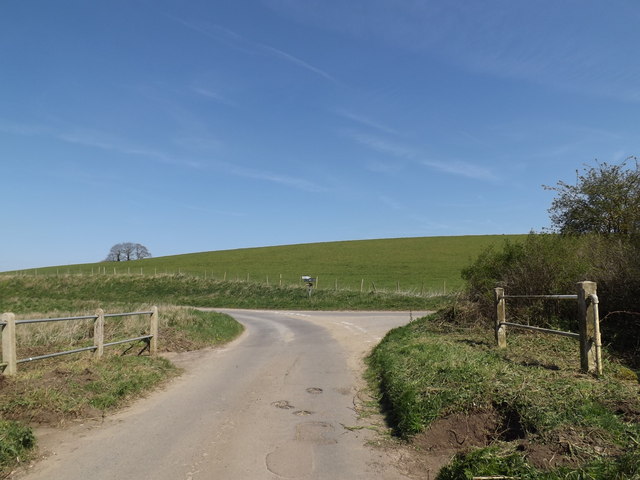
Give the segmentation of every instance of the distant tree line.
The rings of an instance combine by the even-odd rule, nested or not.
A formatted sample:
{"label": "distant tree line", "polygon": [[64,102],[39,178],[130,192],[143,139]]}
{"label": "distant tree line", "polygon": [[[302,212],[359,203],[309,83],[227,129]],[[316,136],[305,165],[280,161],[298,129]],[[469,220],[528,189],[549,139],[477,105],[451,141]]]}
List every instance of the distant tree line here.
{"label": "distant tree line", "polygon": [[125,242],[123,243],[118,243],[112,247],[104,261],[111,262],[127,261],[148,258],[152,256],[151,254],[145,246],[138,243]]}

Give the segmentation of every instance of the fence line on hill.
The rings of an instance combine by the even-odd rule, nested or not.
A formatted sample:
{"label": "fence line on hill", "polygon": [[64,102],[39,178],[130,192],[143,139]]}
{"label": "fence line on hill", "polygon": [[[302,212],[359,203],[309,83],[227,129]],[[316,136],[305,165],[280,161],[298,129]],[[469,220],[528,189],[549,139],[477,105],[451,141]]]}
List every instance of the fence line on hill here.
{"label": "fence line on hill", "polygon": [[[214,270],[192,271],[182,268],[172,269],[146,269],[142,267],[133,267],[101,266],[88,269],[58,268],[54,271],[48,268],[43,272],[38,269],[33,269],[2,273],[3,277],[9,275],[38,277],[49,276],[61,277],[70,276],[169,276],[180,275],[222,281],[255,283],[270,286],[301,286],[300,276],[278,274],[274,275],[265,274],[257,275],[250,272],[246,273],[218,272]],[[447,295],[456,292],[443,279],[440,284],[432,281],[423,281],[419,283],[408,281],[392,280],[382,281],[378,278],[374,279],[362,277],[358,279],[354,276],[346,280],[336,276],[316,276],[316,289],[354,291],[379,293],[393,293],[429,296]]]}

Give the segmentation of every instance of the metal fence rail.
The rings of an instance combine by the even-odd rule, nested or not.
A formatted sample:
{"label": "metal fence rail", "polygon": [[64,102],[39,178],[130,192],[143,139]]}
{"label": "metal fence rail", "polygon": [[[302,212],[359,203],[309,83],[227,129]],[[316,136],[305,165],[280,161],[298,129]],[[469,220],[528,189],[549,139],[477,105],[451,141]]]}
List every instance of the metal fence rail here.
{"label": "metal fence rail", "polygon": [[96,319],[98,315],[88,315],[86,316],[66,317],[52,318],[36,319],[32,319],[16,320],[15,325],[24,324],[42,323],[53,322],[68,321],[75,320]]}
{"label": "metal fence rail", "polygon": [[575,295],[502,295],[502,298],[522,298],[545,299],[549,299],[570,300],[577,300],[579,296]]}
{"label": "metal fence rail", "polygon": [[105,318],[120,317],[124,316],[145,315],[150,315],[154,313],[153,311],[141,311],[143,312],[138,312],[118,313],[105,314],[103,315]]}
{"label": "metal fence rail", "polygon": [[502,322],[501,325],[510,326],[515,328],[526,329],[536,331],[543,333],[553,334],[563,336],[574,338],[578,338],[580,337],[579,333],[561,331],[559,330],[550,329],[528,325],[519,324],[507,322]]}
{"label": "metal fence rail", "polygon": [[[141,341],[145,341],[151,355],[155,356],[157,352],[158,324],[158,310],[155,305],[150,311],[115,313],[105,314],[102,309],[98,309],[94,315],[90,315],[67,317],[31,319],[16,320],[14,313],[3,313],[0,322],[0,334],[2,342],[2,362],[0,362],[0,372],[11,376],[17,372],[17,364],[88,351],[92,351],[96,359],[102,358],[104,348],[127,343],[133,343]],[[76,321],[78,320],[94,320],[94,345],[70,350],[21,359],[17,359],[16,336],[16,325],[68,321]],[[138,315],[150,315],[149,334],[137,337],[104,343],[104,326],[105,318],[132,316]]]}
{"label": "metal fence rail", "polygon": [[51,358],[70,354],[79,353],[85,351],[95,350],[98,348],[95,346],[90,346],[88,347],[80,348],[72,350],[42,355],[41,356],[31,357],[23,359],[17,359],[16,362],[17,364],[23,363]]}
{"label": "metal fence rail", "polygon": [[[559,331],[559,330],[508,322],[504,321],[500,325],[508,326],[521,329],[525,329],[534,331],[579,339],[579,333]],[[560,294],[538,295],[509,295],[504,294],[497,296],[497,300],[504,299],[541,299],[564,300],[577,300],[579,295],[569,295],[571,294],[564,295]]]}

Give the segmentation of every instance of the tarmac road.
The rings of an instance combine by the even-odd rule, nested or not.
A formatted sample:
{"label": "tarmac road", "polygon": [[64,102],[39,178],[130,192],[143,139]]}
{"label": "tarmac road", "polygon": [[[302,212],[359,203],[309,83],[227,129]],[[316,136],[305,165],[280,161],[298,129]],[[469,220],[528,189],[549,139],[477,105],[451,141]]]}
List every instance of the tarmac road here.
{"label": "tarmac road", "polygon": [[363,356],[392,328],[410,322],[410,313],[372,312],[283,312],[216,309],[231,315],[246,326],[246,333],[226,347],[174,355],[170,358],[185,369],[185,373],[162,390],[151,394],[124,411],[99,422],[90,422],[63,430],[40,431],[40,448],[45,458],[12,478],[57,480],[104,479],[168,480],[229,479],[406,479],[388,453],[367,444],[378,434],[366,428],[366,420],[359,419],[354,407],[358,389],[362,387]]}

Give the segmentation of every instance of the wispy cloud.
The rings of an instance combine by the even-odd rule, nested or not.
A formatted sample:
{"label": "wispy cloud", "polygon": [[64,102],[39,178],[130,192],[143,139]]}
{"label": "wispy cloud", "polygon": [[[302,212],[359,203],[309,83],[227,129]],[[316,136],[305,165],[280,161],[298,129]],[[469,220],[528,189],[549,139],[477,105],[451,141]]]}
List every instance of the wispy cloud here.
{"label": "wispy cloud", "polygon": [[[187,210],[196,212],[200,214],[233,217],[246,217],[247,213],[245,212],[230,210],[213,209],[205,206],[180,202],[173,197],[169,200],[164,200],[168,208],[176,209],[176,207]],[[156,197],[152,197],[148,197],[149,202],[158,203],[159,199]],[[132,192],[132,194],[141,194],[138,190],[137,192]]]}
{"label": "wispy cloud", "polygon": [[33,136],[53,138],[63,142],[111,151],[127,155],[139,156],[160,163],[197,168],[201,168],[201,163],[188,159],[178,158],[161,151],[132,143],[115,135],[96,130],[74,127],[66,129],[40,125],[31,125],[12,123],[0,120],[0,131],[23,136]]}
{"label": "wispy cloud", "polygon": [[[58,134],[58,138],[68,142],[114,151],[125,154],[142,156],[168,164],[174,165],[185,166],[201,170],[212,168],[218,168],[230,175],[273,183],[308,192],[318,192],[326,190],[315,183],[304,179],[232,164],[227,162],[210,159],[206,164],[190,160],[180,159],[157,150],[150,149],[133,146],[109,136],[95,132],[85,131],[77,131],[73,133]],[[203,147],[201,140],[188,139],[190,146]]]}
{"label": "wispy cloud", "polygon": [[195,22],[185,20],[179,17],[169,15],[165,15],[170,19],[179,23],[188,29],[195,31],[206,37],[216,40],[225,40],[236,48],[240,48],[240,46],[244,41],[243,37],[230,30],[215,24],[214,25],[210,24],[203,25]]}
{"label": "wispy cloud", "polygon": [[214,101],[221,104],[234,107],[237,106],[236,103],[218,93],[206,88],[194,86],[191,86],[191,91],[201,96]]}
{"label": "wispy cloud", "polygon": [[397,161],[391,161],[384,162],[377,160],[371,160],[366,163],[365,168],[369,171],[376,173],[381,173],[387,175],[399,172],[403,169],[403,165]]}
{"label": "wispy cloud", "polygon": [[343,109],[334,109],[333,112],[338,115],[342,117],[350,120],[364,126],[368,127],[390,134],[398,134],[398,131],[373,120],[365,116],[357,114],[353,112]]}
{"label": "wispy cloud", "polygon": [[178,135],[171,139],[173,144],[182,149],[201,154],[209,154],[218,152],[222,149],[223,142],[216,138],[209,135]]}
{"label": "wispy cloud", "polygon": [[0,119],[0,131],[6,133],[15,135],[26,136],[34,136],[45,135],[51,133],[49,128],[37,125],[33,125],[21,124]]}
{"label": "wispy cloud", "polygon": [[501,0],[476,2],[442,2],[378,0],[328,0],[312,2],[301,2],[294,0],[263,0],[269,7],[302,23],[340,31],[364,41],[380,43],[430,55],[469,71],[545,85],[568,91],[615,98],[634,103],[640,101],[640,66],[635,49],[626,47],[640,43],[640,35],[637,26],[639,16],[636,2],[617,2],[615,8],[601,2],[560,2],[553,0],[540,0],[536,2],[517,2]]}
{"label": "wispy cloud", "polygon": [[[324,192],[327,188],[307,179],[285,175],[271,171],[255,169],[211,158],[201,162],[172,155],[159,150],[133,144],[114,135],[94,130],[77,128],[64,131],[56,130],[50,127],[34,125],[27,125],[12,123],[0,119],[0,131],[7,133],[24,136],[44,136],[68,143],[115,152],[127,155],[139,156],[152,161],[200,170],[218,169],[229,175],[272,183],[307,192]],[[199,138],[178,138],[177,143],[183,147],[187,146],[191,149],[210,150],[217,149],[219,145],[215,140]]]}
{"label": "wispy cloud", "polygon": [[466,161],[458,160],[441,160],[425,159],[427,156],[418,149],[381,138],[367,134],[353,134],[352,137],[355,141],[365,146],[378,152],[391,155],[450,175],[465,177],[478,180],[489,181],[497,180],[499,178],[489,169]]}
{"label": "wispy cloud", "polygon": [[118,152],[123,154],[144,157],[151,160],[172,165],[185,166],[193,168],[202,168],[201,163],[188,159],[181,159],[158,150],[148,148],[132,144],[120,138],[97,131],[80,129],[68,132],[62,132],[55,135],[58,139],[71,143]]}
{"label": "wispy cloud", "polygon": [[389,207],[394,210],[403,211],[405,210],[405,206],[396,200],[390,197],[384,195],[379,197],[379,199],[381,202]]}
{"label": "wispy cloud", "polygon": [[278,57],[314,73],[332,82],[336,81],[334,77],[329,74],[325,71],[308,63],[299,58],[284,51],[268,45],[258,43],[254,43],[257,47],[276,57]]}
{"label": "wispy cloud", "polygon": [[218,163],[219,166],[223,166],[230,174],[246,178],[265,181],[308,192],[321,192],[326,190],[326,188],[305,179],[284,175],[270,171],[266,171],[224,163]]}
{"label": "wispy cloud", "polygon": [[283,60],[296,66],[304,69],[332,82],[338,82],[334,77],[324,70],[294,55],[283,50],[270,45],[249,39],[228,28],[213,24],[205,24],[205,25],[175,17],[170,17],[184,26],[205,36],[213,39],[220,40],[244,52],[253,54],[258,53]]}
{"label": "wispy cloud", "polygon": [[482,180],[493,181],[499,179],[491,170],[468,162],[457,160],[442,161],[426,160],[422,160],[420,163],[430,168],[446,173],[478,180]]}
{"label": "wispy cloud", "polygon": [[349,135],[358,143],[379,152],[390,154],[394,156],[409,159],[415,159],[417,152],[411,148],[373,135],[360,133],[353,133]]}

